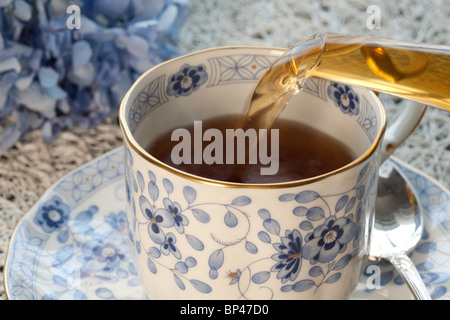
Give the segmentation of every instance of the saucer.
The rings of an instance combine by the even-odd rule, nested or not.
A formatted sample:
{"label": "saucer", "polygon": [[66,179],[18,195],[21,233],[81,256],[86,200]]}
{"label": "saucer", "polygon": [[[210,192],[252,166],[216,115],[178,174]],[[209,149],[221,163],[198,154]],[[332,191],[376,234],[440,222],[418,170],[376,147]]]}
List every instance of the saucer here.
{"label": "saucer", "polygon": [[[73,299],[147,299],[130,256],[125,209],[124,149],[119,147],[84,165],[63,177],[51,187],[20,221],[14,232],[10,243],[4,271],[5,294],[10,300]],[[391,158],[382,165],[381,172],[393,166],[408,179],[416,194],[424,212],[425,230],[422,240],[411,255],[433,299],[450,299],[450,192],[429,177],[395,158]],[[375,266],[379,281],[374,283],[368,281],[374,278],[372,273],[366,271],[351,299],[413,299],[407,287],[391,265],[385,262],[369,262],[368,266]]]}

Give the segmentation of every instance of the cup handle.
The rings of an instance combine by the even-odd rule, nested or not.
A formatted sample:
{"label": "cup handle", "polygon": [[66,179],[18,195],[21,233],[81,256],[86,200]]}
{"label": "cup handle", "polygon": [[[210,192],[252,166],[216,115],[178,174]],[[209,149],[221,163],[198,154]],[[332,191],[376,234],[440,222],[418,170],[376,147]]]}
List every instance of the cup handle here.
{"label": "cup handle", "polygon": [[415,129],[420,122],[426,110],[427,106],[423,104],[414,101],[410,101],[407,107],[402,110],[397,118],[393,123],[389,125],[386,131],[382,146],[381,154],[380,163],[383,163],[395,150],[398,147],[408,138]]}

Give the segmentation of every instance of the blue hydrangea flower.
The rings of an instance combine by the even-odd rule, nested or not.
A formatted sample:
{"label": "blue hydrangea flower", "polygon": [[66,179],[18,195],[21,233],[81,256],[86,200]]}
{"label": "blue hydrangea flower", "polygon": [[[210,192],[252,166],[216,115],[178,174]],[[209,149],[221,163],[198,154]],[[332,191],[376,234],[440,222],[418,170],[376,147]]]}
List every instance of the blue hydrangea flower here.
{"label": "blue hydrangea flower", "polygon": [[338,254],[346,249],[346,244],[354,238],[356,233],[356,225],[345,217],[337,218],[334,216],[330,216],[323,224],[319,226],[312,232],[305,237],[305,244],[301,251],[303,258],[311,260],[311,264],[316,262],[325,263],[331,262]]}
{"label": "blue hydrangea flower", "polygon": [[333,82],[328,88],[328,96],[334,101],[335,105],[341,109],[344,113],[352,115],[359,115],[360,106],[359,108],[360,101],[359,97],[353,90],[350,86],[344,84],[338,83]]}
{"label": "blue hydrangea flower", "polygon": [[271,257],[278,262],[271,269],[272,272],[278,272],[277,277],[283,284],[289,280],[294,281],[297,277],[300,271],[302,255],[301,256],[302,246],[302,241],[300,232],[297,230],[289,231],[287,230],[284,237],[281,237],[281,243],[276,243],[272,246],[279,252]]}
{"label": "blue hydrangea flower", "polygon": [[206,68],[204,65],[194,66],[190,66],[186,64],[181,67],[180,71],[176,73],[169,77],[167,92],[168,95],[180,96],[186,96],[190,95],[193,91],[197,90],[202,84],[206,82],[208,76],[206,72]]}
{"label": "blue hydrangea flower", "polygon": [[[0,149],[6,150],[32,130],[41,129],[43,141],[52,141],[62,130],[69,130],[77,125],[87,129],[96,126],[106,117],[116,112],[125,93],[135,80],[145,71],[154,65],[178,55],[175,45],[178,40],[178,32],[187,18],[189,1],[157,0],[74,0],[69,2],[65,0],[16,0],[0,2],[0,124],[7,121],[8,125],[0,134]],[[78,7],[78,12],[67,10],[69,5]]]}
{"label": "blue hydrangea flower", "polygon": [[39,207],[34,218],[34,222],[42,227],[43,231],[47,233],[51,233],[56,230],[60,229],[65,226],[66,226],[70,217],[71,210],[69,206],[63,202],[59,196],[53,196],[51,199],[45,202],[41,205]]}

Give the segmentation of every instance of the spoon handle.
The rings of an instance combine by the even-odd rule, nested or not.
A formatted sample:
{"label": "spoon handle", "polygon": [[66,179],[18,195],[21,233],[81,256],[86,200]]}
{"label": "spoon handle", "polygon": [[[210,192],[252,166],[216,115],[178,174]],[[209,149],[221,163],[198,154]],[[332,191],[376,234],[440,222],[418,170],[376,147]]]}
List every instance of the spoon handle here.
{"label": "spoon handle", "polygon": [[415,266],[409,257],[405,254],[400,254],[389,258],[390,261],[406,282],[409,287],[415,296],[419,300],[432,300],[419,273]]}

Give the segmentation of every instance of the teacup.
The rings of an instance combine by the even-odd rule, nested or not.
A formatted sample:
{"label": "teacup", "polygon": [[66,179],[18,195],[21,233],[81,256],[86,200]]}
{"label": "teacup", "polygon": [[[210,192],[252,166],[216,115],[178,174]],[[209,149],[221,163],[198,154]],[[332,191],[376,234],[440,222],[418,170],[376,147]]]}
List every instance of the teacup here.
{"label": "teacup", "polygon": [[201,51],[168,61],[151,69],[139,78],[124,97],[120,111],[120,122],[124,135],[126,166],[128,232],[132,254],[142,283],[151,299],[347,299],[355,289],[361,273],[362,264],[367,255],[374,211],[382,141],[386,126],[386,114],[377,96],[369,90],[314,78],[308,79],[301,93],[293,97],[281,117],[309,124],[343,142],[357,157],[353,162],[332,172],[304,180],[266,184],[247,184],[218,181],[182,172],[159,161],[144,149],[150,141],[168,129],[225,114],[241,114],[246,107],[260,76],[284,50],[261,47],[225,47]]}

